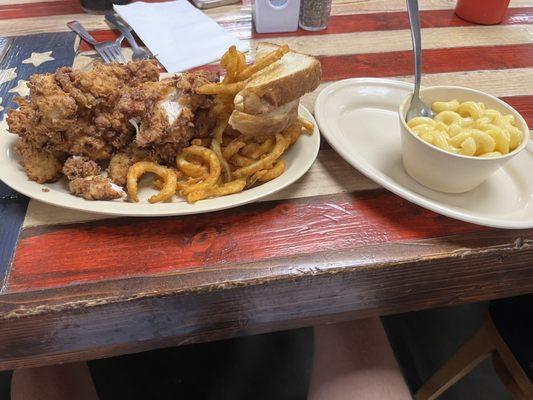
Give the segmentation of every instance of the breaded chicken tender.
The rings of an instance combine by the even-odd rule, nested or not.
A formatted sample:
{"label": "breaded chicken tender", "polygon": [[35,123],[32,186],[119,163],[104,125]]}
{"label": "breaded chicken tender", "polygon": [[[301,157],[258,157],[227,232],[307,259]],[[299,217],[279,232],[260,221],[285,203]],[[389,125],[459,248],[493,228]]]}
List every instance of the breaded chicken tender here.
{"label": "breaded chicken tender", "polygon": [[133,138],[134,130],[125,115],[118,110],[118,103],[124,92],[146,82],[158,80],[159,72],[157,65],[150,61],[138,61],[125,64],[107,64],[95,63],[91,71],[81,71],[66,67],[60,68],[53,74],[36,74],[31,77],[29,83],[30,93],[29,100],[18,99],[19,108],[8,112],[7,120],[10,132],[17,134],[30,143],[35,148],[50,152],[57,151],[85,156],[95,160],[109,159],[114,152],[126,146]]}
{"label": "breaded chicken tender", "polygon": [[60,152],[51,152],[43,151],[34,147],[27,140],[21,139],[17,144],[15,149],[21,158],[20,164],[25,168],[27,175],[30,179],[39,183],[56,182],[62,175],[62,167],[64,158],[64,154]]}
{"label": "breaded chicken tender", "polygon": [[96,162],[92,160],[87,157],[75,156],[70,156],[65,162],[62,168],[62,173],[66,176],[69,181],[79,178],[83,178],[91,176],[99,175],[101,170],[100,166]]}
{"label": "breaded chicken tender", "polygon": [[140,148],[149,150],[154,161],[171,164],[178,153],[188,145],[190,139],[195,136],[196,128],[196,113],[200,114],[211,107],[213,100],[212,96],[199,95],[195,93],[195,88],[218,79],[216,74],[203,71],[180,74],[157,82],[148,82],[134,88],[122,97],[119,104],[120,111],[124,113],[136,127],[135,145]]}
{"label": "breaded chicken tender", "polygon": [[91,176],[83,178],[76,178],[69,183],[69,188],[72,193],[87,200],[110,200],[119,199],[125,197],[125,193],[122,188],[112,183],[111,179],[98,175],[96,176]]}
{"label": "breaded chicken tender", "polygon": [[[163,165],[174,165],[176,156],[188,145],[191,138],[205,136],[212,130],[215,122],[208,112],[213,104],[214,96],[196,94],[196,88],[207,83],[218,81],[218,74],[202,71],[185,73],[159,81],[159,68],[154,61],[134,61],[127,64],[110,64],[94,63],[90,71],[82,71],[66,67],[60,68],[54,73],[32,75],[29,81],[30,94],[28,99],[17,98],[18,109],[8,111],[7,120],[10,132],[17,134],[20,138],[17,148],[29,178],[41,183],[54,181],[65,175],[70,182],[69,186],[73,194],[89,200],[102,200],[120,198],[124,192],[116,185],[125,186],[128,167],[141,160],[153,161]],[[100,165],[108,162],[108,178],[100,176]]]}
{"label": "breaded chicken tender", "polygon": [[107,171],[109,176],[115,184],[122,186],[126,186],[126,181],[128,169],[136,162],[144,160],[148,160],[158,162],[153,150],[149,149],[141,149],[132,143],[132,144],[122,151],[113,155],[109,163]]}

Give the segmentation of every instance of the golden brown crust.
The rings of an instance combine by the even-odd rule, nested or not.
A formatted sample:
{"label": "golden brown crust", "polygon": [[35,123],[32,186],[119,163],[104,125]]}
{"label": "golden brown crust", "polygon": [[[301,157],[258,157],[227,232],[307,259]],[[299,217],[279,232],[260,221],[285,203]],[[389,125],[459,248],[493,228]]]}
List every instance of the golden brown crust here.
{"label": "golden brown crust", "polygon": [[40,183],[55,182],[62,176],[62,168],[64,156],[61,152],[45,152],[32,146],[31,143],[21,138],[17,143],[15,149],[21,158],[20,164],[25,168],[26,173],[30,180]]}
{"label": "golden brown crust", "polygon": [[[158,162],[162,162],[161,157],[159,156],[157,151],[152,148],[148,148],[144,149],[140,148],[133,143],[124,150],[113,155],[109,163],[107,171],[109,176],[115,184],[122,186],[126,186],[128,168],[138,161],[147,160]],[[173,158],[171,162],[175,162]],[[173,154],[174,159],[176,154]]]}
{"label": "golden brown crust", "polygon": [[[134,119],[139,128],[136,134],[135,145],[143,149],[148,148],[155,153],[154,156],[165,163],[171,163],[179,151],[186,145],[197,129],[196,125],[196,115],[202,115],[201,110],[208,110],[212,103],[213,96],[198,95],[195,91],[197,87],[217,79],[218,75],[203,71],[183,74],[157,82],[152,82],[140,85],[123,96],[119,104],[120,110],[130,119]],[[169,116],[165,103],[173,103],[175,109],[179,109],[179,115]]]}
{"label": "golden brown crust", "polygon": [[270,112],[281,106],[302,96],[307,93],[316,89],[320,83],[322,75],[321,64],[317,59],[313,59],[308,67],[304,69],[298,70],[291,74],[272,79],[265,80],[265,82],[246,87],[235,96],[235,109],[249,114],[260,114]]}
{"label": "golden brown crust", "polygon": [[62,173],[66,176],[69,181],[79,178],[83,178],[91,176],[99,175],[101,170],[100,166],[92,160],[86,157],[72,156],[67,159],[64,164],[62,168]]}
{"label": "golden brown crust", "polygon": [[148,80],[158,80],[159,73],[157,65],[149,61],[140,61],[127,64],[107,64],[95,63],[90,71],[81,71],[66,67],[60,68],[53,74],[35,74],[29,80],[30,95],[29,100],[18,100],[19,108],[8,113],[9,130],[31,143],[33,147],[49,152],[57,151],[86,156],[94,160],[108,159],[114,151],[123,147],[131,140],[134,129],[117,107],[118,101],[127,89],[135,87]]}
{"label": "golden brown crust", "polygon": [[132,155],[125,152],[121,152],[113,155],[110,161],[108,168],[108,175],[111,180],[116,184],[121,186],[125,186],[127,181],[127,172],[130,166],[134,164],[137,160]]}
{"label": "golden brown crust", "polygon": [[[98,175],[100,167],[94,161],[109,160],[109,175],[116,184],[124,185],[128,167],[136,161],[149,160],[165,164],[173,164],[177,155],[195,132],[197,122],[204,131],[212,124],[208,113],[213,97],[195,94],[196,87],[218,79],[218,74],[202,71],[186,73],[159,82],[159,71],[157,65],[149,60],[124,64],[108,64],[94,63],[91,70],[82,71],[64,67],[51,74],[36,74],[29,79],[30,99],[18,99],[19,108],[8,112],[9,131],[20,136],[19,151],[24,166],[30,179],[43,183],[57,180],[61,177],[63,160],[69,155],[77,156],[68,160],[63,170],[71,181],[79,180],[74,186],[81,196],[89,199],[108,195],[95,194],[95,188],[108,187],[100,178],[93,181],[84,178]],[[171,94],[173,103],[180,112],[169,117],[170,113],[162,102]],[[129,120],[134,119],[140,122],[139,133]]]}
{"label": "golden brown crust", "polygon": [[83,178],[76,178],[69,183],[69,190],[76,196],[81,197],[87,200],[112,200],[121,198],[125,196],[124,191],[120,188],[113,185],[111,179],[103,177],[98,175],[99,176],[91,176]]}

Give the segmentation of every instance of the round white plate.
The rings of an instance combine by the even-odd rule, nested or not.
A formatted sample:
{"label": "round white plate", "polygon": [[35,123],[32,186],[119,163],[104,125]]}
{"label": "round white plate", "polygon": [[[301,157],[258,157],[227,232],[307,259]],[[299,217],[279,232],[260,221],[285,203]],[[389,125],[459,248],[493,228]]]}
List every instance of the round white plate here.
{"label": "round white plate", "polygon": [[349,163],[368,177],[389,190],[414,203],[441,214],[461,220],[487,226],[514,229],[533,227],[533,153],[531,145],[505,165],[480,186],[470,192],[459,194],[447,194],[431,190],[419,184],[405,172],[402,162],[400,131],[398,115],[398,107],[402,100],[412,92],[412,84],[392,80],[371,78],[357,78],[337,82],[325,88],[319,95],[315,104],[315,115],[321,131],[333,148]]}
{"label": "round white plate", "polygon": [[65,178],[53,184],[39,184],[28,179],[23,169],[18,162],[18,157],[13,150],[18,136],[8,133],[5,129],[0,132],[0,180],[15,190],[27,196],[40,201],[62,207],[89,212],[113,215],[132,216],[162,216],[181,215],[201,213],[225,209],[252,202],[276,192],[290,185],[301,177],[310,168],[317,156],[320,144],[320,136],[314,120],[310,112],[304,107],[300,105],[299,114],[315,124],[315,132],[310,136],[303,134],[297,142],[282,157],[286,164],[286,171],[279,177],[260,186],[235,194],[217,198],[202,200],[194,204],[189,204],[182,199],[175,196],[172,202],[149,204],[146,199],[156,192],[147,185],[140,188],[139,193],[140,203],[134,203],[117,200],[113,201],[88,201],[70,194]]}

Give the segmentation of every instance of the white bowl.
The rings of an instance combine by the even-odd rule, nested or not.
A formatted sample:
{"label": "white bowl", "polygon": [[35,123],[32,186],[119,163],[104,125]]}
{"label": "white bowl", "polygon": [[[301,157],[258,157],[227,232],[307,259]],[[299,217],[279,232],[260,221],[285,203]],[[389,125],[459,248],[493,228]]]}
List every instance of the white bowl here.
{"label": "white bowl", "polygon": [[423,185],[431,189],[447,193],[462,193],[473,189],[482,183],[499,168],[525,148],[529,139],[529,131],[526,123],[520,114],[506,103],[491,95],[472,89],[453,86],[438,86],[421,89],[420,93],[422,101],[429,106],[435,101],[448,101],[456,99],[460,102],[468,101],[483,102],[487,108],[498,110],[503,114],[510,114],[514,115],[517,127],[524,132],[524,140],[516,149],[509,153],[498,157],[490,158],[467,156],[451,153],[443,150],[424,141],[409,129],[405,120],[405,116],[409,106],[411,96],[407,97],[400,105],[399,111],[402,145],[403,164],[408,174],[414,179]]}

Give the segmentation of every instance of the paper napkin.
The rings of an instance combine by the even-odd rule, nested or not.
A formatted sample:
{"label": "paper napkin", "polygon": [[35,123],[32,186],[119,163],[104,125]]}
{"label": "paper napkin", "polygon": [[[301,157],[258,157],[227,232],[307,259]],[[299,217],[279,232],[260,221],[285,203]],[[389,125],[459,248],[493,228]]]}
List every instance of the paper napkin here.
{"label": "paper napkin", "polygon": [[118,15],[128,23],[152,53],[169,72],[179,72],[210,63],[219,59],[226,50],[232,45],[236,45],[240,51],[249,51],[249,44],[241,41],[234,37],[201,11],[197,9],[186,0],[177,0],[160,3],[135,2],[125,6],[113,5]]}

